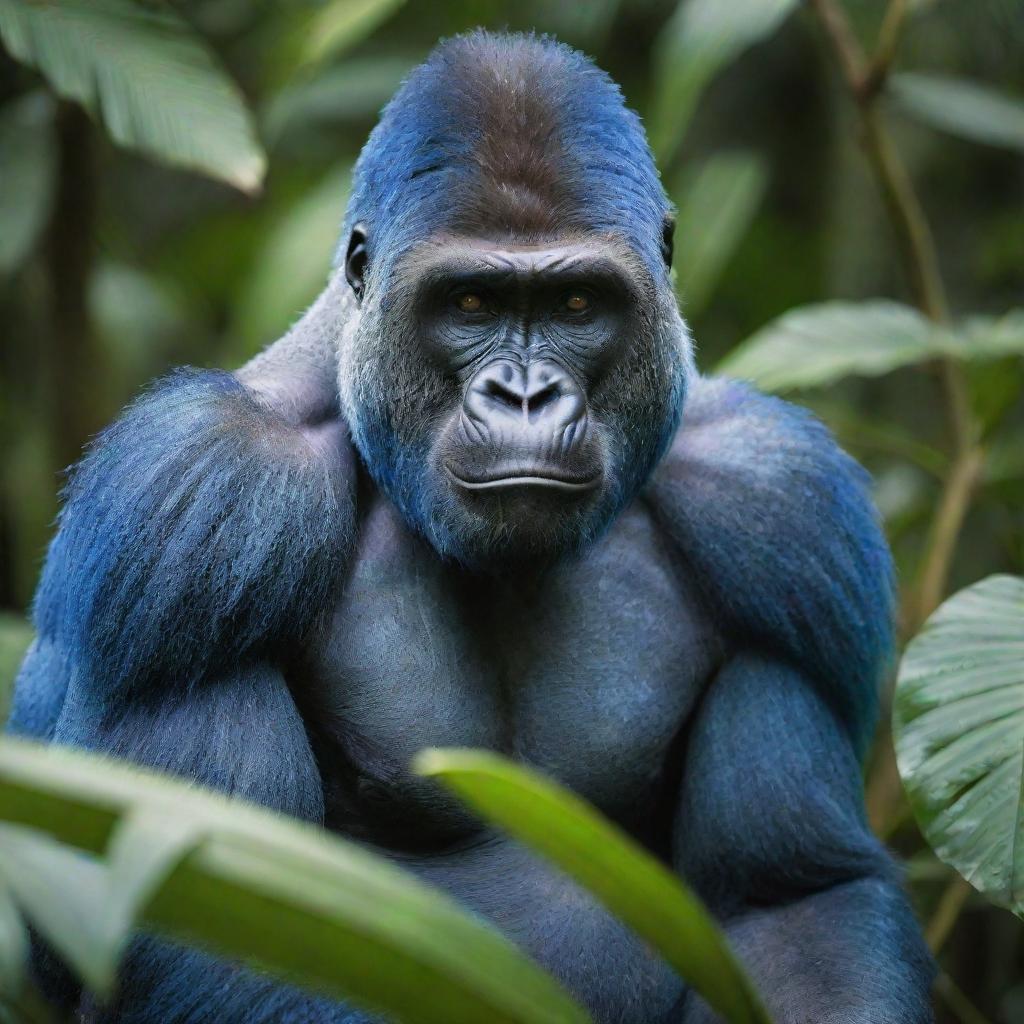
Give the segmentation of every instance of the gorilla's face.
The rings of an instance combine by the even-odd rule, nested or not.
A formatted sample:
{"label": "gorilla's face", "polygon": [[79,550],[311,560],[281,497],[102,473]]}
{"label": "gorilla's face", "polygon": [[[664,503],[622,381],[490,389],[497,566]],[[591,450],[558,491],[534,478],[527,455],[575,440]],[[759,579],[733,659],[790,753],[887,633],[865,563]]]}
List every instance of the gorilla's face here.
{"label": "gorilla's face", "polygon": [[342,366],[346,410],[357,443],[372,474],[414,527],[443,553],[478,567],[527,558],[546,558],[583,545],[600,533],[635,493],[674,432],[681,404],[687,360],[687,339],[670,292],[661,295],[639,261],[613,240],[584,238],[534,246],[453,237],[437,238],[406,255],[383,282],[363,275],[360,227],[349,247],[348,278],[363,302],[360,324]]}

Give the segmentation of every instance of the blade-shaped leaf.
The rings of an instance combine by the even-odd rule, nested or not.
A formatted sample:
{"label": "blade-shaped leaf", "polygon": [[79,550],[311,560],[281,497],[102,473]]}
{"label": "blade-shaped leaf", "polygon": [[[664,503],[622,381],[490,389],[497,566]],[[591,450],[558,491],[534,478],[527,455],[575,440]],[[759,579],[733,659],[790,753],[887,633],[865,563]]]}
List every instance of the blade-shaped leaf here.
{"label": "blade-shaped leaf", "polygon": [[659,160],[665,161],[671,156],[682,137],[701,91],[720,68],[754,43],[773,32],[797,5],[797,0],[683,0],[663,30],[655,54],[653,111],[648,120],[648,131],[652,147]]}
{"label": "blade-shaped leaf", "polygon": [[108,995],[112,989],[116,971],[118,950],[112,949],[104,929],[105,899],[109,889],[103,868],[99,862],[31,830],[10,825],[0,825],[0,874],[18,904],[35,927],[91,989],[102,996]]}
{"label": "blade-shaped leaf", "polygon": [[753,381],[768,391],[826,385],[849,375],[874,376],[950,352],[955,346],[947,334],[938,330],[916,310],[889,301],[874,301],[858,303],[827,303],[794,309],[766,326],[732,351],[717,367],[716,372]]}
{"label": "blade-shaped leaf", "polygon": [[52,128],[53,100],[44,93],[37,92],[7,103],[0,111],[0,151],[3,155],[3,180],[0,189],[0,274],[9,273],[20,265],[34,245],[45,226],[50,211],[56,163]]}
{"label": "blade-shaped leaf", "polygon": [[907,648],[899,669],[893,723],[898,765],[916,818],[934,851],[982,892],[1024,918],[1024,578],[995,575],[956,594],[941,606]]}
{"label": "blade-shaped leaf", "polygon": [[142,919],[151,928],[207,946],[221,954],[253,962],[288,981],[385,1012],[402,1021],[421,1024],[585,1024],[589,1017],[556,982],[493,929],[459,909],[450,898],[358,846],[276,814],[94,756],[6,739],[0,742],[0,819],[34,826],[67,843],[99,853],[104,850],[118,821],[140,810],[186,822],[201,838],[148,902]]}
{"label": "blade-shaped leaf", "polygon": [[367,37],[404,4],[406,0],[330,0],[318,11],[309,28],[303,59],[307,62],[316,62],[338,56]]}
{"label": "blade-shaped leaf", "polygon": [[898,104],[906,111],[933,127],[970,140],[1024,151],[1024,98],[1007,96],[980,83],[949,76],[907,72],[893,76],[889,87]]}
{"label": "blade-shaped leaf", "polygon": [[15,999],[20,991],[22,986],[29,948],[28,935],[19,910],[12,897],[9,886],[5,880],[0,879],[0,1001]]}
{"label": "blade-shaped leaf", "polygon": [[753,153],[727,153],[711,157],[701,167],[694,178],[674,196],[678,207],[674,262],[686,311],[691,314],[703,307],[726,264],[749,225],[764,194],[767,178],[764,162]]}
{"label": "blade-shaped leaf", "polygon": [[998,317],[979,316],[968,318],[959,333],[964,353],[967,357],[993,359],[1024,355],[1024,309],[1014,309]]}
{"label": "blade-shaped leaf", "polygon": [[554,862],[598,897],[617,916],[660,952],[666,961],[732,1024],[764,1024],[769,1020],[758,997],[713,919],[689,889],[655,858],[572,793],[542,777],[490,752],[459,750],[425,750],[415,759],[414,768],[424,775],[436,777],[479,813]]}
{"label": "blade-shaped leaf", "polygon": [[265,169],[265,156],[254,135],[251,119],[241,94],[198,35],[168,7],[145,5],[123,0],[0,0],[0,38],[13,56],[41,71],[59,95],[85,105],[105,126],[115,142],[167,162],[197,170],[251,193],[260,187]]}

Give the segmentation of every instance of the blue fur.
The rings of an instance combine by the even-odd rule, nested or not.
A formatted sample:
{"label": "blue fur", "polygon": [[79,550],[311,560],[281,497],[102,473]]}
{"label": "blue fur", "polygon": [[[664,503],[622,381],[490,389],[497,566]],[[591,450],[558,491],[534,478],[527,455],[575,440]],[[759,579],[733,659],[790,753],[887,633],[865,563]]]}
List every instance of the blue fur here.
{"label": "blue fur", "polygon": [[[927,994],[935,970],[899,884],[897,869],[867,826],[860,808],[861,774],[844,722],[800,671],[770,656],[742,655],[731,660],[711,684],[691,728],[683,771],[683,793],[676,820],[674,857],[676,865],[714,909],[776,1021],[884,1021],[888,1024],[928,1024],[932,1019]],[[682,1024],[716,1021],[701,1000],[689,995]]]}
{"label": "blue fur", "polygon": [[655,509],[687,559],[707,599],[731,629],[737,647],[773,651],[804,669],[840,711],[858,751],[864,753],[875,726],[881,677],[891,664],[894,640],[894,581],[891,557],[870,496],[868,474],[836,445],[825,427],[807,411],[732,380],[701,378],[692,380],[681,433],[672,454],[656,472],[649,487]]}
{"label": "blue fur", "polygon": [[620,235],[640,255],[656,281],[668,280],[661,248],[663,219],[670,210],[639,117],[625,106],[619,87],[584,55],[551,38],[517,34],[497,35],[477,31],[442,43],[410,76],[387,105],[357,163],[342,235],[343,248],[353,225],[362,220],[368,228],[371,261],[384,275],[409,247],[443,228],[452,219],[453,196],[479,172],[475,133],[487,128],[477,126],[474,87],[453,65],[460,56],[482,47],[494,52],[499,72],[505,64],[524,62],[539,91],[552,98],[560,113],[555,133],[571,160],[566,175],[583,202],[589,229]]}
{"label": "blue fur", "polygon": [[57,535],[51,545],[33,611],[40,637],[75,655],[77,669],[85,679],[102,682],[102,699],[111,699],[129,689],[153,685],[187,687],[204,676],[303,637],[325,606],[339,573],[351,523],[351,500],[339,473],[319,460],[298,430],[269,413],[230,373],[183,370],[156,385],[98,438],[70,479]]}

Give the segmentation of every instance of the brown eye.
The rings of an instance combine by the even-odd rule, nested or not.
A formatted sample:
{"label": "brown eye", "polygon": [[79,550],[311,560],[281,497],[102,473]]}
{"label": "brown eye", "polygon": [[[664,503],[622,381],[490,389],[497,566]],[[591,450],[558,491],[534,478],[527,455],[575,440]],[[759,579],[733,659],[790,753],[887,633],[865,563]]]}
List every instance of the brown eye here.
{"label": "brown eye", "polygon": [[586,311],[590,305],[589,301],[585,295],[578,293],[572,293],[565,299],[565,306],[570,312],[579,313]]}
{"label": "brown eye", "polygon": [[457,305],[460,310],[465,313],[476,313],[482,310],[483,306],[483,302],[479,295],[468,293],[458,297],[457,301]]}

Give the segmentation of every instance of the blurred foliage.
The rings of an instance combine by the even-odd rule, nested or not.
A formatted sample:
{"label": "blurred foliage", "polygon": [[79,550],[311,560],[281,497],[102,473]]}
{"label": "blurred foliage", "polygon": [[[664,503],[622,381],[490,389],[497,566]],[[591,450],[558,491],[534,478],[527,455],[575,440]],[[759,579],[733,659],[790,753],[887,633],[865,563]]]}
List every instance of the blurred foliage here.
{"label": "blurred foliage", "polygon": [[[24,620],[56,509],[61,471],[145,381],[180,363],[236,366],[280,334],[314,298],[329,270],[352,164],[381,106],[404,74],[441,37],[479,25],[548,31],[594,55],[647,121],[666,186],[678,209],[676,279],[704,369],[721,366],[811,405],[871,471],[902,581],[902,625],[908,646],[894,719],[910,802],[904,798],[888,734],[883,730],[868,770],[868,809],[877,831],[910,861],[912,893],[943,970],[936,990],[940,1022],[1015,1024],[1024,1019],[1024,924],[980,898],[952,868],[1018,911],[1024,824],[1020,780],[1020,582],[997,576],[936,608],[946,596],[994,574],[1024,575],[1024,5],[1021,0],[631,0],[558,5],[532,0],[465,0],[436,4],[357,0],[272,4],[256,0],[183,0],[172,5],[124,0],[0,0],[0,433],[0,701],[30,634]],[[22,929],[7,887],[0,889],[0,983],[22,945]],[[111,902],[120,923],[91,944],[112,957],[160,866],[135,880],[138,904]],[[60,866],[68,851],[55,846],[27,859],[41,872],[99,871]],[[6,849],[43,840],[3,827]],[[104,966],[77,966],[102,987]],[[30,999],[21,1009],[26,1019],[42,1019]]]}

